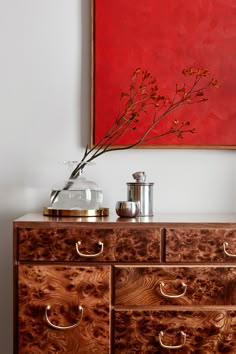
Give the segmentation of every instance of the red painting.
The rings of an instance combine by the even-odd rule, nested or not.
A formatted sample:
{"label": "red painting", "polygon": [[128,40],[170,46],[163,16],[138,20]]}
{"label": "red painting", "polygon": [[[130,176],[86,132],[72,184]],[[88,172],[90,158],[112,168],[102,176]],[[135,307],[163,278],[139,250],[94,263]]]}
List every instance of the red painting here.
{"label": "red painting", "polygon": [[[116,119],[119,109],[121,93],[129,90],[132,74],[138,67],[148,71],[156,80],[159,92],[167,94],[171,97],[175,91],[177,83],[180,88],[184,78],[182,72],[183,68],[206,68],[215,79],[219,80],[220,85],[218,89],[209,89],[206,94],[208,101],[191,105],[186,105],[169,113],[154,129],[154,134],[166,130],[176,122],[189,122],[195,133],[185,133],[182,138],[176,134],[171,134],[144,142],[142,147],[227,148],[236,148],[236,18],[236,0],[197,0],[193,1],[175,0],[92,0],[92,36],[93,54],[92,105],[92,143],[96,144],[106,133]],[[130,144],[134,141],[137,134],[141,134],[145,126],[145,119],[141,118],[134,130],[127,131],[116,141],[116,145],[125,145]]]}

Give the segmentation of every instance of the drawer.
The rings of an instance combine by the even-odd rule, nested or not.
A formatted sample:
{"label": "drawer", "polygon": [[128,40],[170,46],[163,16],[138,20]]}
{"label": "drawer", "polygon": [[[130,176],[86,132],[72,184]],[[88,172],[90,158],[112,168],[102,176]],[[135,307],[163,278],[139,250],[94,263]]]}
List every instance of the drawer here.
{"label": "drawer", "polygon": [[165,260],[168,262],[216,262],[220,263],[229,262],[236,262],[236,229],[210,229],[212,228],[204,229],[198,229],[177,228],[173,229],[166,229],[166,245]]}
{"label": "drawer", "polygon": [[152,228],[148,229],[140,228],[135,229],[129,228],[107,229],[81,228],[68,228],[64,229],[56,228],[23,228],[18,229],[18,254],[19,260],[26,261],[74,261],[79,262],[104,261],[141,262],[145,261],[160,262],[160,230]]}
{"label": "drawer", "polygon": [[146,261],[156,263],[160,263],[160,259],[161,255],[160,253],[161,233],[161,229],[152,228],[144,227],[146,228],[127,229],[116,229],[116,240],[115,255],[116,261],[127,262],[142,262]]}
{"label": "drawer", "polygon": [[115,305],[120,306],[154,306],[177,305],[189,306],[208,305],[236,305],[236,268],[232,267],[140,267],[115,267]]}
{"label": "drawer", "polygon": [[101,353],[109,353],[109,339],[110,335],[109,322],[110,313],[109,309],[110,291],[110,266],[97,266],[91,267],[40,265],[35,266],[25,265],[19,265],[17,324],[19,354],[30,354],[35,353],[39,354],[54,353],[80,354]]}
{"label": "drawer", "polygon": [[156,353],[161,354],[168,353],[172,354],[176,353],[187,354],[195,353],[204,354],[227,353],[236,354],[236,348],[235,336],[236,326],[236,311],[184,311],[180,312],[172,311],[130,311],[116,311],[114,315],[115,319],[115,353],[118,354],[145,354]]}
{"label": "drawer", "polygon": [[56,261],[78,261],[82,262],[94,260],[95,261],[113,261],[114,259],[115,236],[112,229],[105,229],[71,228],[62,229],[58,228],[27,228],[18,230],[18,244],[19,260]]}

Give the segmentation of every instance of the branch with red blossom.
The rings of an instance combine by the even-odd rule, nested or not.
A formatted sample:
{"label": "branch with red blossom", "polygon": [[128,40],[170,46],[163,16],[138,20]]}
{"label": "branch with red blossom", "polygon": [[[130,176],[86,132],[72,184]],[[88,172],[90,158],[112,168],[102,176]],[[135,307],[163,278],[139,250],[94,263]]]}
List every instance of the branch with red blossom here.
{"label": "branch with red blossom", "polygon": [[[158,123],[164,119],[169,114],[176,109],[186,105],[201,103],[209,100],[205,95],[206,91],[211,87],[219,88],[219,84],[218,80],[209,77],[209,71],[206,69],[200,69],[188,68],[183,70],[184,80],[182,85],[177,84],[172,99],[159,93],[159,89],[155,78],[147,71],[139,68],[134,71],[131,79],[131,83],[127,92],[122,92],[120,98],[120,103],[117,116],[113,124],[100,141],[90,148],[87,147],[81,160],[72,173],[70,177],[73,179],[78,177],[87,164],[105,153],[113,151],[130,149],[144,143],[152,141],[164,136],[172,134],[176,134],[178,138],[182,138],[185,133],[194,133],[195,129],[190,127],[190,121],[181,122],[174,120],[172,125],[165,131],[151,136],[151,133]],[[138,125],[143,119],[147,119],[147,115],[149,120],[149,124],[145,131],[135,138],[135,141],[128,145],[120,146],[116,145],[120,138],[129,131],[136,130]]]}

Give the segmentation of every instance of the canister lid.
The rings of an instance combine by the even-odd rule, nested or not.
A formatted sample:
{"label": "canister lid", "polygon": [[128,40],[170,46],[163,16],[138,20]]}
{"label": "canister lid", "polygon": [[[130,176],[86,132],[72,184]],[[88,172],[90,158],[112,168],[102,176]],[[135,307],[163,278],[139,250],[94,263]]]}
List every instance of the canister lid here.
{"label": "canister lid", "polygon": [[146,180],[146,176],[145,172],[141,171],[139,171],[132,174],[132,175],[136,182],[140,183],[141,182],[145,182]]}
{"label": "canister lid", "polygon": [[139,171],[132,174],[132,175],[135,180],[135,182],[128,182],[127,185],[130,186],[136,186],[134,185],[143,186],[151,186],[155,183],[151,182],[145,182],[146,180],[146,176],[145,172],[141,171]]}

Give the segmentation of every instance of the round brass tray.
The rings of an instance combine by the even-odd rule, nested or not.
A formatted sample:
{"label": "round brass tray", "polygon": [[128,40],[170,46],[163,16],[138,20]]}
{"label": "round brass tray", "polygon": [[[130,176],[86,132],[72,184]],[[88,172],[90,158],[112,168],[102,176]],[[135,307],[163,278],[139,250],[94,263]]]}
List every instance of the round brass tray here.
{"label": "round brass tray", "polygon": [[53,216],[79,217],[95,217],[108,216],[109,214],[109,208],[104,208],[85,210],[79,210],[59,209],[53,209],[50,207],[44,207],[43,210],[43,215],[48,216]]}

